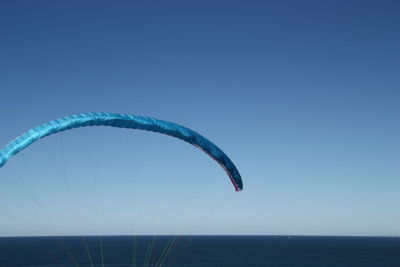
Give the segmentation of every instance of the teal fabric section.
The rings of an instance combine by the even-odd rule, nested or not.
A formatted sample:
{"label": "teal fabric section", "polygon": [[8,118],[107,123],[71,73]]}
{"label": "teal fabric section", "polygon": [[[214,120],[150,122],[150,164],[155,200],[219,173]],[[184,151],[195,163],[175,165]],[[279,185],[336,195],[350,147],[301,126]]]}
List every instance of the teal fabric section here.
{"label": "teal fabric section", "polygon": [[148,117],[136,116],[125,114],[108,113],[102,112],[100,113],[89,113],[79,114],[54,120],[36,127],[21,135],[11,142],[0,151],[0,167],[4,166],[10,158],[30,145],[39,139],[58,132],[80,127],[91,126],[107,126],[124,128],[145,130],[164,134],[178,138],[199,148],[220,164],[225,169],[237,191],[243,190],[241,177],[236,167],[227,155],[213,143],[198,133],[186,127],[170,122]]}

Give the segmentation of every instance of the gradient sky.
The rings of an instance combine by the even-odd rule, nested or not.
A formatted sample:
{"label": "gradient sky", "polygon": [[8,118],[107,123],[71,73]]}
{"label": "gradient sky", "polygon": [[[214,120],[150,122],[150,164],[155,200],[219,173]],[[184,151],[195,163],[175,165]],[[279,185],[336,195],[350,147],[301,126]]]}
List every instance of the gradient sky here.
{"label": "gradient sky", "polygon": [[181,141],[154,133],[97,127],[66,132],[39,141],[12,159],[0,172],[0,235],[109,234],[211,234],[400,235],[400,49],[400,5],[398,1],[279,1],[0,1],[0,116],[1,120],[0,145],[4,145],[28,129],[52,119],[83,112],[104,111],[150,116],[179,123],[200,132],[221,147],[236,164],[243,177],[245,191],[236,193],[223,170],[203,153]]}

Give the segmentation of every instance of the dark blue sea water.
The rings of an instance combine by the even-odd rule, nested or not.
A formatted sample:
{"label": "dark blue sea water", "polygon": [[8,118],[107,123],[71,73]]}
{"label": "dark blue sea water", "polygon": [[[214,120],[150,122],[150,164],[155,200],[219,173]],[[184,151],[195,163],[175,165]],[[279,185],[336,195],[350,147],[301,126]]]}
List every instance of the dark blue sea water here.
{"label": "dark blue sea water", "polygon": [[380,237],[346,237],[268,236],[139,236],[110,236],[96,237],[24,237],[0,238],[0,266],[134,266],[138,267],[147,266],[372,266],[400,266],[400,238]]}

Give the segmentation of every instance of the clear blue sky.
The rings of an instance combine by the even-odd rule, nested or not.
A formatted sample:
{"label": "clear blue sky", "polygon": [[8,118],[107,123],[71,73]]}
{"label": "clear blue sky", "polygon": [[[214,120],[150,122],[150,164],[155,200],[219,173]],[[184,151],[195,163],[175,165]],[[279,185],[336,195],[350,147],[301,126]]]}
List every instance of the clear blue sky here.
{"label": "clear blue sky", "polygon": [[14,158],[0,172],[0,235],[86,234],[280,234],[351,235],[400,235],[400,49],[400,5],[398,1],[336,1],[188,1],[64,1],[0,1],[0,8],[0,145],[4,145],[23,132],[41,123],[60,117],[82,112],[105,111],[144,115],[177,122],[200,132],[220,146],[235,162],[243,177],[245,191],[236,193],[222,169],[205,155],[189,145],[169,137],[138,131],[104,128],[78,129],[42,140]]}

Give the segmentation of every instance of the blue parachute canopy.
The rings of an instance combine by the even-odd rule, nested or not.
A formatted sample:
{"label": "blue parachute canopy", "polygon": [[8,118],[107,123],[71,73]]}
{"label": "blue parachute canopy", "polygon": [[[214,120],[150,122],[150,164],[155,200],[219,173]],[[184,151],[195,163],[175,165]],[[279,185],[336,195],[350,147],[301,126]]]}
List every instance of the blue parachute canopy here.
{"label": "blue parachute canopy", "polygon": [[239,191],[243,189],[241,177],[236,167],[227,155],[213,143],[198,133],[186,127],[170,122],[156,119],[148,117],[136,116],[126,114],[106,113],[91,113],[79,114],[54,120],[36,127],[30,130],[18,137],[3,148],[0,152],[0,167],[4,166],[7,161],[13,156],[27,147],[39,139],[55,133],[74,128],[89,126],[107,126],[143,130],[161,133],[178,138],[199,148],[220,164],[227,173],[236,190]]}

